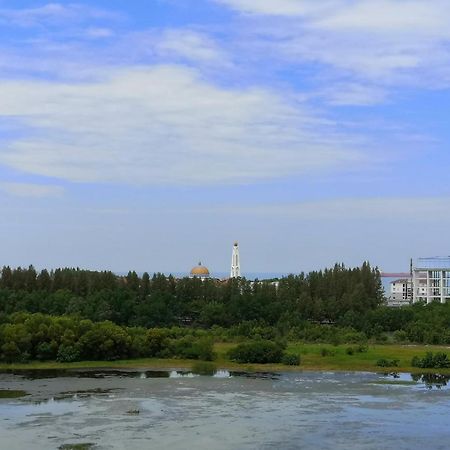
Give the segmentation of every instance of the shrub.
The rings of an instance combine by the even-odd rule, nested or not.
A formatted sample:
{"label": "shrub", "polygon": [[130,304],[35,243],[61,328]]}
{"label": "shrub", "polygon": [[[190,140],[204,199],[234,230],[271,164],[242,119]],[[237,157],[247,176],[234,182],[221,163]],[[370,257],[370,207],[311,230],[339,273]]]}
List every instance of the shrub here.
{"label": "shrub", "polygon": [[36,353],[36,358],[39,360],[43,361],[48,360],[52,360],[57,356],[58,348],[58,344],[53,340],[50,342],[42,342],[37,346]]}
{"label": "shrub", "polygon": [[393,333],[393,337],[395,342],[405,342],[408,340],[408,336],[405,330],[398,330]]}
{"label": "shrub", "polygon": [[216,356],[213,350],[213,339],[205,338],[196,339],[190,335],[182,338],[170,340],[170,351],[173,356],[180,358],[210,361],[214,360]]}
{"label": "shrub", "polygon": [[285,353],[282,358],[281,363],[282,361],[282,364],[290,366],[296,366],[300,365],[300,361],[301,361],[300,355],[296,354],[289,353]]}
{"label": "shrub", "polygon": [[327,348],[321,348],[321,350],[320,352],[322,357],[331,356],[335,356],[335,351]]}
{"label": "shrub", "polygon": [[354,354],[354,350],[353,347],[349,347],[345,349],[347,350],[345,351],[347,355],[352,355]]}
{"label": "shrub", "polygon": [[283,349],[277,344],[273,342],[264,340],[260,340],[243,343],[232,349],[228,353],[229,358],[233,361],[241,363],[259,363],[263,364],[268,363],[279,363],[283,356]]}
{"label": "shrub", "polygon": [[64,362],[66,363],[78,361],[80,359],[80,355],[78,350],[75,346],[71,345],[66,345],[62,344],[59,348],[56,360],[59,362]]}
{"label": "shrub", "polygon": [[211,376],[215,374],[217,370],[217,366],[213,363],[208,361],[200,361],[193,364],[192,370],[195,374],[202,375],[207,375]]}
{"label": "shrub", "polygon": [[450,361],[447,354],[438,352],[434,356],[432,352],[427,352],[425,357],[421,358],[417,356],[413,357],[411,364],[413,367],[424,368],[439,368],[437,369],[446,368],[450,368]]}
{"label": "shrub", "polygon": [[168,345],[168,340],[166,334],[163,330],[157,329],[151,329],[147,331],[146,340],[146,345],[147,349],[146,350],[147,354],[151,357],[155,357],[159,356]]}
{"label": "shrub", "polygon": [[382,358],[382,359],[377,360],[376,365],[380,367],[398,367],[399,362],[400,361],[396,359],[392,360]]}

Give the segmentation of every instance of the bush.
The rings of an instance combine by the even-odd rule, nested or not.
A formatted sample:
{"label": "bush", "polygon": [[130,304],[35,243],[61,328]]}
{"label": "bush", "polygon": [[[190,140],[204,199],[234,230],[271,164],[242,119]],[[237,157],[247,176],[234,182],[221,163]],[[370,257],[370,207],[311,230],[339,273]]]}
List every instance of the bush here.
{"label": "bush", "polygon": [[147,347],[146,351],[148,356],[152,357],[156,357],[160,356],[168,344],[168,340],[166,334],[163,330],[157,329],[151,329],[147,331],[146,340],[146,347]]}
{"label": "bush", "polygon": [[393,335],[394,341],[399,343],[404,342],[406,342],[408,339],[408,334],[403,330],[398,330],[393,333]]}
{"label": "bush", "polygon": [[376,363],[377,366],[382,367],[398,367],[399,362],[400,361],[396,359],[392,360],[381,358],[383,359],[379,359]]}
{"label": "bush", "polygon": [[421,358],[417,356],[413,357],[411,364],[413,367],[424,368],[439,368],[437,369],[446,368],[450,368],[450,361],[447,354],[437,352],[434,356],[432,352],[427,352],[425,357]]}
{"label": "bush", "polygon": [[283,356],[283,349],[277,344],[273,342],[264,340],[259,340],[250,342],[243,343],[232,349],[228,353],[230,360],[240,363],[258,363],[262,364],[269,363],[279,363]]}
{"label": "bush", "polygon": [[296,354],[289,353],[285,353],[282,358],[281,363],[282,361],[282,364],[290,366],[296,366],[300,365],[300,361],[301,361],[300,355]]}
{"label": "bush", "polygon": [[214,360],[216,356],[213,350],[213,339],[205,338],[196,339],[192,336],[187,336],[183,338],[170,340],[170,353],[174,356],[179,358],[199,360],[210,361]]}
{"label": "bush", "polygon": [[335,351],[327,348],[321,348],[321,350],[320,352],[322,357],[331,356],[335,356]]}
{"label": "bush", "polygon": [[68,363],[77,361],[80,359],[80,355],[78,350],[75,346],[62,344],[59,348],[56,360],[60,362]]}
{"label": "bush", "polygon": [[217,367],[214,363],[206,361],[201,361],[194,363],[192,369],[193,373],[200,375],[206,375],[211,376],[215,374],[217,370]]}
{"label": "bush", "polygon": [[345,349],[347,350],[345,351],[347,355],[352,355],[354,354],[354,350],[353,347],[349,347]]}
{"label": "bush", "polygon": [[57,356],[58,348],[58,344],[53,340],[50,342],[42,342],[37,346],[36,353],[36,358],[41,361],[52,360]]}

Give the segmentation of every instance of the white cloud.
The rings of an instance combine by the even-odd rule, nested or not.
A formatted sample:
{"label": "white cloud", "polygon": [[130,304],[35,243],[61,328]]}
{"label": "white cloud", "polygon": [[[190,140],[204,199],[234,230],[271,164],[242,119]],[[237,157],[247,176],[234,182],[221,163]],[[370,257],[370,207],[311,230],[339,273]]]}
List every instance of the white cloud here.
{"label": "white cloud", "polygon": [[335,83],[333,86],[324,88],[318,95],[325,97],[330,104],[340,106],[351,105],[368,106],[382,103],[386,101],[387,95],[386,91],[377,86],[361,84],[362,83]]}
{"label": "white cloud", "polygon": [[301,16],[317,14],[336,4],[336,0],[323,0],[319,1],[315,0],[215,0],[216,2],[224,4],[244,13],[253,14],[287,16]]}
{"label": "white cloud", "polygon": [[187,29],[168,29],[158,36],[154,45],[157,53],[166,56],[172,56],[199,62],[204,63],[216,63],[223,64],[227,62],[228,58],[224,51],[220,49],[218,45],[207,35]]}
{"label": "white cloud", "polygon": [[0,9],[0,23],[25,27],[47,25],[60,25],[64,23],[71,23],[91,19],[117,19],[119,15],[113,12],[99,9],[79,4],[71,3],[67,5],[60,3],[49,3],[42,6],[34,8],[14,9]]}
{"label": "white cloud", "polygon": [[216,0],[239,11],[254,15],[246,19],[252,24],[243,27],[241,32],[248,37],[242,41],[250,43],[263,55],[284,59],[295,64],[316,63],[326,65],[335,70],[335,77],[344,75],[358,78],[360,83],[364,81],[381,85],[416,85],[433,88],[450,86],[450,0],[431,0],[426,2],[418,0],[332,0],[323,2],[315,0]]}
{"label": "white cloud", "polygon": [[312,171],[352,167],[365,161],[363,154],[356,150],[356,140],[337,132],[336,126],[313,113],[304,105],[291,103],[270,91],[261,89],[242,90],[221,88],[204,81],[196,71],[176,66],[155,66],[151,68],[130,69],[110,74],[101,82],[63,84],[37,81],[5,82],[0,83],[0,115],[14,118],[29,129],[23,137],[11,142],[0,151],[0,162],[22,171],[80,182],[97,181],[148,184],[190,184],[246,182],[273,177],[304,174]]}
{"label": "white cloud", "polygon": [[26,183],[8,182],[0,183],[0,190],[14,196],[25,197],[39,198],[46,197],[57,197],[61,196],[64,192],[64,188],[60,186],[49,185],[45,185]]}

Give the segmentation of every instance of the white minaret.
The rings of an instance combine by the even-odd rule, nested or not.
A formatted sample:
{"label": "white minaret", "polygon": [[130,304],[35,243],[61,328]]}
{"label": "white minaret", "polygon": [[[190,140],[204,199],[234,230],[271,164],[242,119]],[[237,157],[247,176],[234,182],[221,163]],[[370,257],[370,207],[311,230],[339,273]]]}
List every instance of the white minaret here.
{"label": "white minaret", "polygon": [[233,278],[237,278],[241,277],[239,249],[238,242],[235,242],[233,248],[232,256],[231,269],[230,277]]}

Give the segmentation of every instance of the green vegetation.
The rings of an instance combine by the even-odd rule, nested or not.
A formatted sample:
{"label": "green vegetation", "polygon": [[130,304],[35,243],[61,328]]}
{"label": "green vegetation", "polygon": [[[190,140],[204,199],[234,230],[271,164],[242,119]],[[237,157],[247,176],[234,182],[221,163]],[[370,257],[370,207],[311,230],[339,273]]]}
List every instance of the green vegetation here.
{"label": "green vegetation", "polygon": [[[264,363],[282,370],[300,363],[302,368],[348,370],[373,370],[377,367],[393,367],[398,359],[398,370],[410,370],[413,356],[418,369],[432,364],[422,355],[428,349],[421,346],[422,354],[408,350],[407,344],[450,345],[450,304],[417,305],[400,308],[384,307],[379,272],[365,262],[360,268],[349,269],[340,264],[329,270],[289,276],[280,280],[277,288],[268,281],[252,283],[244,279],[233,279],[223,282],[185,278],[179,280],[159,274],[139,276],[133,271],[123,278],[108,272],[94,272],[77,269],[59,269],[52,271],[3,267],[0,278],[0,364],[7,368],[27,363],[29,367],[109,367],[133,365],[153,367],[191,367],[191,361],[214,361],[219,367],[240,368],[239,364],[248,364],[255,368]],[[432,366],[446,371],[446,361],[441,359]]]}
{"label": "green vegetation", "polygon": [[255,363],[259,364],[276,363],[280,363],[283,357],[284,346],[278,343],[266,340],[256,340],[258,341],[253,341],[242,343],[233,348],[228,353],[229,360],[241,363]]}
{"label": "green vegetation", "polygon": [[152,328],[156,327],[189,326],[196,328],[220,327],[230,330],[230,335],[254,334],[253,338],[271,339],[274,333],[284,333],[296,327],[295,333],[302,333],[306,321],[336,323],[350,310],[359,316],[378,307],[383,301],[379,272],[366,263],[359,268],[349,269],[337,264],[333,269],[287,277],[280,280],[278,289],[269,281],[252,283],[244,279],[231,279],[226,282],[185,278],[176,281],[174,277],[156,274],[151,277],[146,273],[139,277],[134,271],[122,278],[110,272],[96,272],[74,269],[43,270],[38,274],[32,265],[28,269],[3,267],[0,278],[0,314],[10,315],[17,312],[41,313],[54,316],[73,315],[96,322],[110,321],[121,326]]}
{"label": "green vegetation", "polygon": [[193,363],[192,370],[195,374],[202,375],[213,375],[216,373],[217,369],[217,365],[214,363],[206,361],[200,361]]}
{"label": "green vegetation", "polygon": [[[450,349],[446,347],[418,345],[378,344],[369,345],[367,352],[347,355],[346,351],[347,345],[334,346],[331,353],[326,356],[322,356],[322,350],[330,347],[326,345],[316,343],[292,342],[287,345],[285,352],[291,354],[300,355],[301,361],[300,366],[289,366],[282,363],[270,363],[266,364],[248,363],[241,364],[230,360],[227,353],[238,344],[221,342],[214,344],[214,352],[217,356],[213,364],[219,369],[224,369],[240,371],[281,371],[298,370],[299,367],[303,370],[364,371],[380,372],[385,368],[377,366],[377,361],[383,359],[391,361],[398,360],[398,366],[394,368],[396,372],[409,372],[422,374],[426,372],[450,374],[450,369],[425,369],[411,366],[411,361],[416,356],[422,358],[428,350],[434,353],[448,353]],[[170,370],[177,369],[192,370],[196,373],[201,373],[201,371],[194,370],[194,366],[202,361],[174,358],[141,358],[110,361],[82,361],[70,363],[61,363],[54,361],[33,361],[26,363],[0,363],[0,370],[31,370],[66,369],[71,370],[94,369],[141,369]]]}
{"label": "green vegetation", "polygon": [[391,360],[382,358],[376,362],[376,364],[379,367],[389,368],[394,367],[398,367],[399,361],[400,360],[395,359]]}
{"label": "green vegetation", "polygon": [[439,352],[435,354],[431,352],[427,352],[425,357],[421,358],[417,356],[414,356],[411,362],[412,367],[424,368],[445,369],[450,368],[450,361],[447,354],[442,352]]}
{"label": "green vegetation", "polygon": [[60,450],[89,450],[94,448],[94,444],[90,443],[82,443],[78,444],[64,444],[59,447]]}
{"label": "green vegetation", "polygon": [[108,321],[98,323],[94,323],[89,320],[80,320],[76,317],[56,317],[40,314],[16,313],[4,319],[4,323],[0,327],[0,361],[11,362],[44,361],[55,360],[62,363],[69,363],[82,360],[111,361],[130,358],[154,357],[167,358],[194,359],[212,361],[216,356],[213,350],[214,340],[204,332],[184,329],[147,329],[139,327],[128,328],[120,326]]}
{"label": "green vegetation", "polygon": [[27,395],[28,394],[24,391],[20,390],[0,390],[0,399],[13,399],[23,397]]}
{"label": "green vegetation", "polygon": [[296,366],[300,365],[301,360],[300,355],[291,353],[285,353],[282,358],[281,363],[288,366]]}

